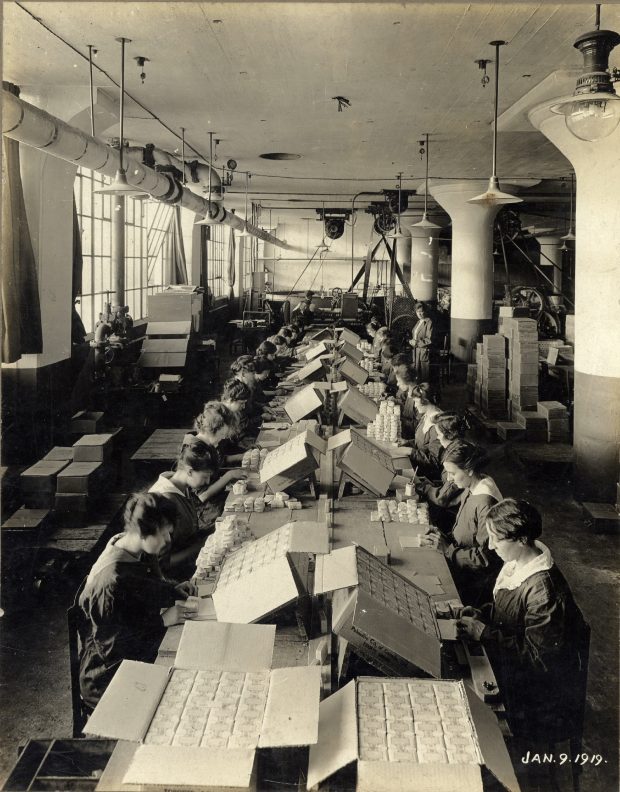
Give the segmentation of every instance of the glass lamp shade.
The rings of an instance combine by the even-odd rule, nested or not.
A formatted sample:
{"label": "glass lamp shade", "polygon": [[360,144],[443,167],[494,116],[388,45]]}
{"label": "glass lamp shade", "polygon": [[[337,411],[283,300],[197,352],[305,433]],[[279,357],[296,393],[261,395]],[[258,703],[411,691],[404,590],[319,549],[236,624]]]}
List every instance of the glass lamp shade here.
{"label": "glass lamp shade", "polygon": [[583,141],[594,142],[609,136],[615,131],[620,122],[620,98],[614,93],[599,92],[599,93],[576,95],[551,107],[554,113],[564,115],[567,127],[574,136]]}
{"label": "glass lamp shade", "polygon": [[442,228],[438,225],[429,220],[425,212],[422,219],[417,223],[411,225],[411,228],[418,228],[422,229],[427,230],[431,232],[435,229]]}
{"label": "glass lamp shade", "polygon": [[104,195],[111,195],[140,196],[144,194],[144,190],[130,186],[127,181],[125,170],[119,169],[116,173],[114,180],[108,185],[93,192]]}
{"label": "glass lamp shade", "polygon": [[467,200],[470,203],[486,206],[492,206],[516,203],[522,202],[522,199],[510,194],[504,192],[500,190],[498,180],[496,176],[492,176],[489,180],[489,185],[486,192]]}

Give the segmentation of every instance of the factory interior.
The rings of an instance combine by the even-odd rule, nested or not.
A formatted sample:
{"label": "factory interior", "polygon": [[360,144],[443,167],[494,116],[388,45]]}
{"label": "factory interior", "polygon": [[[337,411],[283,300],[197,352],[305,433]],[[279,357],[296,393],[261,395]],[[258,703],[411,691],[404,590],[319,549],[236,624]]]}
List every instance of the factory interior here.
{"label": "factory interior", "polygon": [[111,792],[457,792],[608,792],[619,788],[618,652],[620,481],[620,4],[529,2],[183,2],[4,2],[0,4],[2,39],[2,156],[0,618],[0,789]]}

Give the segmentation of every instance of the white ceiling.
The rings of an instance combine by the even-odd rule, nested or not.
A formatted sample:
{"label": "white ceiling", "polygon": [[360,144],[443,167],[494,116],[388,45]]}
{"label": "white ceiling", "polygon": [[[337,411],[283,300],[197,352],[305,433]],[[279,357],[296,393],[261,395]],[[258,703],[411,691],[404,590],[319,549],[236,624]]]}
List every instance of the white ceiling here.
{"label": "white ceiling", "polygon": [[[571,46],[578,35],[594,27],[594,4],[452,3],[366,3],[30,2],[4,4],[4,78],[21,86],[26,94],[63,86],[82,90],[88,83],[88,64],[72,47],[84,54],[91,43],[99,49],[97,65],[119,81],[120,49],[114,38],[123,35],[133,39],[127,50],[127,91],[175,130],[184,125],[189,143],[207,154],[209,129],[221,137],[218,166],[233,156],[242,171],[252,171],[252,194],[305,195],[319,207],[327,195],[344,197],[365,189],[394,186],[397,171],[405,174],[405,186],[417,186],[425,170],[416,143],[424,132],[431,133],[431,174],[436,177],[489,176],[493,82],[483,90],[475,59],[494,56],[488,42],[499,37],[510,43],[501,50],[500,112],[505,111],[555,70],[580,67],[581,55]],[[571,166],[550,143],[534,131],[500,133],[499,176],[549,178],[568,175]],[[126,124],[126,136],[135,142],[151,142],[170,151],[179,145],[174,136],[155,120],[130,118]],[[603,5],[602,26],[620,30],[620,6]],[[263,161],[258,155],[272,150],[302,154],[302,159],[288,162]],[[148,56],[146,83],[141,85],[133,56]],[[347,96],[352,107],[337,113],[335,95]],[[96,85],[110,89],[109,78],[96,70]],[[230,194],[243,192],[244,176],[238,174]],[[612,56],[612,64],[620,67],[620,47]]]}

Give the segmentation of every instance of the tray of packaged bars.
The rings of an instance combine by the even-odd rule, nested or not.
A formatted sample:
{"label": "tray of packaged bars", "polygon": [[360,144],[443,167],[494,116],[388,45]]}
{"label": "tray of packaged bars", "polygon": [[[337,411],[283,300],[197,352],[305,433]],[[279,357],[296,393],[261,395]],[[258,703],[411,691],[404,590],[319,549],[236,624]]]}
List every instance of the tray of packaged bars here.
{"label": "tray of packaged bars", "polygon": [[362,547],[350,546],[332,551],[329,555],[317,556],[314,585],[315,594],[335,592],[333,599],[332,628],[333,632],[348,641],[353,650],[367,662],[385,674],[398,675],[422,671],[440,678],[446,670],[442,663],[442,637],[432,598],[427,592],[399,574]]}
{"label": "tray of packaged bars", "polygon": [[518,792],[519,785],[495,715],[461,681],[359,677],[320,703],[319,740],[310,747],[307,789],[312,789],[348,765],[356,771],[356,792],[401,792],[405,790],[423,790],[427,792],[483,792],[483,771],[488,771],[505,791]]}
{"label": "tray of packaged bars", "polygon": [[327,525],[319,522],[299,521],[285,524],[262,537],[246,544],[225,558],[219,571],[212,596],[218,620],[234,623],[250,623],[255,622],[294,602],[301,597],[312,593],[312,577],[309,561],[309,555],[329,553],[329,537]]}
{"label": "tray of packaged bars", "polygon": [[124,660],[88,722],[86,733],[130,742],[122,743],[107,776],[102,777],[98,790],[122,790],[136,788],[147,790],[164,787],[189,790],[246,789],[255,788],[257,750],[264,748],[274,749],[309,745],[317,741],[318,733],[318,707],[320,692],[320,667],[271,668],[275,636],[275,625],[240,625],[211,622],[186,622],[172,667]]}

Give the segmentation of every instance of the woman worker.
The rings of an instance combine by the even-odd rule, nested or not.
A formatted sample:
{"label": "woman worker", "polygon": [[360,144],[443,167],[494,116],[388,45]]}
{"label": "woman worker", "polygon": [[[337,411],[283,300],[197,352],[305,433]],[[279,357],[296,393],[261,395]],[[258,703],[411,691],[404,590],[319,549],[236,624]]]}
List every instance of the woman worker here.
{"label": "woman worker", "polygon": [[415,305],[415,312],[418,319],[412,330],[412,336],[409,343],[413,349],[413,364],[417,377],[422,381],[428,381],[430,377],[430,350],[432,343],[433,322],[428,315],[427,309],[424,303],[420,302]]}
{"label": "woman worker", "polygon": [[585,693],[586,661],[589,630],[564,578],[554,562],[549,548],[539,541],[542,531],[541,514],[526,501],[506,499],[491,507],[486,515],[489,546],[503,562],[493,589],[493,601],[479,609],[465,608],[457,625],[460,636],[481,642],[487,651],[497,677],[505,704],[512,733],[522,744],[519,754],[524,756],[528,746],[534,752],[547,752],[550,746],[580,733]]}
{"label": "woman worker", "polygon": [[401,404],[401,432],[404,439],[413,438],[418,421],[418,415],[415,409],[414,402],[414,390],[417,384],[414,371],[409,361],[401,359],[401,355],[395,356],[394,374],[398,390],[397,395]]}
{"label": "woman worker", "polygon": [[183,444],[178,456],[175,470],[162,473],[149,491],[161,495],[175,504],[176,514],[169,552],[160,559],[162,568],[179,579],[190,578],[195,566],[195,561],[207,535],[199,529],[197,493],[207,487],[218,467],[215,453],[212,447],[196,437],[187,436],[188,442]]}
{"label": "woman worker", "polygon": [[177,516],[175,503],[159,494],[141,493],[129,497],[124,514],[124,532],[112,537],[89,573],[78,601],[87,622],[80,659],[80,687],[82,698],[90,710],[96,705],[123,659],[153,663],[166,630],[159,610],[173,605],[176,599],[184,599],[194,590],[190,583],[176,584],[163,578],[157,558],[169,547]]}
{"label": "woman worker", "polygon": [[449,481],[453,481],[462,491],[459,508],[451,534],[446,537],[433,528],[423,540],[425,544],[433,544],[443,553],[448,561],[457,588],[464,604],[477,606],[489,599],[500,565],[500,559],[490,547],[486,523],[489,509],[503,498],[492,477],[484,475],[487,459],[485,450],[467,441],[457,441],[452,443],[443,456],[443,464]]}
{"label": "woman worker", "polygon": [[436,395],[429,383],[422,383],[412,388],[413,405],[418,418],[414,439],[415,446],[411,455],[412,464],[420,473],[432,479],[437,478],[441,475],[441,445],[438,438],[433,418],[442,411],[436,403]]}

